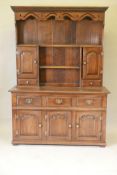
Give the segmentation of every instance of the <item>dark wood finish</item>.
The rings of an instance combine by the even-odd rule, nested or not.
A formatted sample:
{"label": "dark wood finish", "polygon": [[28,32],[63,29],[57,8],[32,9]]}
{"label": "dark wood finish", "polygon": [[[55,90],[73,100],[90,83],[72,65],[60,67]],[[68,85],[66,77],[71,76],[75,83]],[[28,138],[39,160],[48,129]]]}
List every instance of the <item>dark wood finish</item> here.
{"label": "dark wood finish", "polygon": [[13,144],[55,144],[78,145],[96,145],[105,146],[106,142],[106,118],[107,96],[109,92],[106,88],[102,87],[103,71],[103,40],[104,18],[106,7],[20,7],[13,7],[12,8],[15,13],[16,27],[17,49],[16,55],[17,61],[17,86],[11,90],[12,96],[12,107],[13,115],[12,119],[13,123]]}

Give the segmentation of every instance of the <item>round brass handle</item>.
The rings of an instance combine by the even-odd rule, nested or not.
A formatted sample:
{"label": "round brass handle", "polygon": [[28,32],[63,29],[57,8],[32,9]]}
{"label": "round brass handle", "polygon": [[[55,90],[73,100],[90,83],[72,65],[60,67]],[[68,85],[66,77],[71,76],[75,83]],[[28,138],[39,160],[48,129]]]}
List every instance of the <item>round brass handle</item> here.
{"label": "round brass handle", "polygon": [[72,128],[72,125],[70,124],[67,126],[70,128]]}
{"label": "round brass handle", "polygon": [[76,124],[76,128],[79,128],[79,124]]}
{"label": "round brass handle", "polygon": [[64,101],[60,98],[57,98],[56,100],[56,104],[62,104],[63,102]]}
{"label": "round brass handle", "polygon": [[88,63],[85,61],[82,63],[85,65]]}
{"label": "round brass handle", "polygon": [[32,99],[28,98],[25,100],[26,104],[31,104],[32,103]]}
{"label": "round brass handle", "polygon": [[39,126],[40,129],[42,126],[42,124],[37,125]]}
{"label": "round brass handle", "polygon": [[34,60],[34,64],[37,64],[37,60]]}
{"label": "round brass handle", "polygon": [[92,86],[93,84],[93,82],[88,83]]}
{"label": "round brass handle", "polygon": [[29,84],[29,81],[27,79],[26,84]]}

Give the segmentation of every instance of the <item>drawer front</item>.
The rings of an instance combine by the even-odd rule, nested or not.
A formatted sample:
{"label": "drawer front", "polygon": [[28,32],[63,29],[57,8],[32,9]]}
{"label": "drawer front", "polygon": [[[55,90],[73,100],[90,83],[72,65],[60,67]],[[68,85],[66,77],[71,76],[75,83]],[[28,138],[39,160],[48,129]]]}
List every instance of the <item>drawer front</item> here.
{"label": "drawer front", "polygon": [[25,107],[23,106],[32,107],[40,107],[41,105],[41,97],[40,96],[32,95],[17,95],[17,105],[20,106]]}
{"label": "drawer front", "polygon": [[103,98],[99,96],[89,95],[91,96],[87,95],[84,95],[86,96],[81,96],[77,97],[77,106],[83,108],[81,107],[86,108],[93,108],[91,107],[96,108],[101,108],[103,104]]}
{"label": "drawer front", "polygon": [[82,80],[82,87],[97,87],[98,85],[98,87],[102,85],[102,81],[100,80]]}
{"label": "drawer front", "polygon": [[50,96],[46,97],[46,106],[51,107],[71,107],[72,105],[72,97],[60,96]]}
{"label": "drawer front", "polygon": [[24,85],[29,86],[37,85],[37,80],[35,79],[18,79],[18,85],[24,86],[22,85],[26,86]]}

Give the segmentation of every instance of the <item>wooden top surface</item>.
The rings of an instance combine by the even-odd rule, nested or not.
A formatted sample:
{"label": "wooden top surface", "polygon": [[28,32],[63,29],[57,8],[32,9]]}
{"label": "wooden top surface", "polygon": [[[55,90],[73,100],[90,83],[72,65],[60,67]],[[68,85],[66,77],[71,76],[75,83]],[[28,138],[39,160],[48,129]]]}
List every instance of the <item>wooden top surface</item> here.
{"label": "wooden top surface", "polygon": [[111,93],[104,87],[98,87],[86,88],[70,87],[43,87],[45,86],[39,87],[18,87],[17,86],[13,87],[10,91],[11,92],[22,92],[26,93],[27,92],[34,93],[38,92],[37,93],[41,92],[42,93],[56,93],[54,94],[58,93],[73,94],[106,94]]}
{"label": "wooden top surface", "polygon": [[105,6],[106,7],[79,7],[81,6],[77,7],[76,6],[74,7],[63,7],[57,6],[59,7],[55,7],[49,6],[51,7],[47,6],[49,7],[45,6],[11,6],[12,10],[15,12],[34,12],[32,11],[39,12],[43,12],[58,11],[71,11],[75,12],[80,11],[86,11],[84,12],[88,11],[92,11],[91,12],[95,11],[96,13],[96,11],[99,12],[104,12],[109,8]]}

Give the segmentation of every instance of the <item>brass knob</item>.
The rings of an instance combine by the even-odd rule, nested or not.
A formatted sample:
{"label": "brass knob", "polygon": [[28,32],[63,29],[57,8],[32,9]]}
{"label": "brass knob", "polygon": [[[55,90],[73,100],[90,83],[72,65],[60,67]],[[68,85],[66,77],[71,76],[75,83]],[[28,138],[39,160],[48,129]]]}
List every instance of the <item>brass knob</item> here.
{"label": "brass knob", "polygon": [[72,128],[72,125],[70,124],[67,126],[70,128]]}
{"label": "brass knob", "polygon": [[93,84],[93,82],[88,83],[92,86]]}
{"label": "brass knob", "polygon": [[63,102],[64,101],[60,98],[57,98],[56,100],[56,104],[62,104]]}
{"label": "brass knob", "polygon": [[27,79],[26,84],[29,84],[29,81]]}
{"label": "brass knob", "polygon": [[85,65],[88,63],[85,61],[82,63]]}
{"label": "brass knob", "polygon": [[37,60],[34,60],[34,64],[37,64]]}
{"label": "brass knob", "polygon": [[42,126],[42,124],[39,124],[38,127],[41,128]]}
{"label": "brass knob", "polygon": [[76,128],[79,128],[79,124],[76,124]]}
{"label": "brass knob", "polygon": [[26,104],[31,104],[32,103],[32,99],[30,98],[28,98],[25,100]]}

